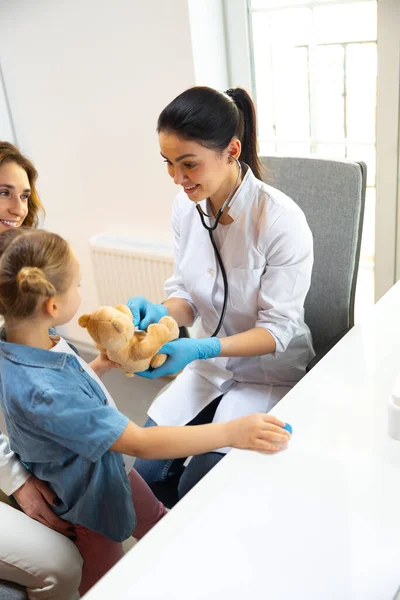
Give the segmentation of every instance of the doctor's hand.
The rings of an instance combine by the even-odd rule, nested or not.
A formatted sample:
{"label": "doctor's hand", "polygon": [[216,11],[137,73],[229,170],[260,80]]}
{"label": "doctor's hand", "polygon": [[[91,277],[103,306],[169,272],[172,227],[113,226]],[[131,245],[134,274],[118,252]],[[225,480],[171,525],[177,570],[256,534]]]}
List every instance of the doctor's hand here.
{"label": "doctor's hand", "polygon": [[193,360],[214,358],[219,355],[221,348],[221,342],[217,337],[199,339],[189,338],[181,338],[163,345],[157,354],[168,354],[166,362],[160,367],[155,369],[149,369],[140,373],[135,374],[145,378],[151,379],[174,374],[180,371]]}
{"label": "doctor's hand", "polygon": [[139,329],[143,330],[147,329],[150,324],[154,323],[158,323],[160,319],[168,314],[166,307],[161,304],[155,304],[141,296],[136,296],[128,300],[126,304],[133,314],[133,321],[135,326],[139,327]]}

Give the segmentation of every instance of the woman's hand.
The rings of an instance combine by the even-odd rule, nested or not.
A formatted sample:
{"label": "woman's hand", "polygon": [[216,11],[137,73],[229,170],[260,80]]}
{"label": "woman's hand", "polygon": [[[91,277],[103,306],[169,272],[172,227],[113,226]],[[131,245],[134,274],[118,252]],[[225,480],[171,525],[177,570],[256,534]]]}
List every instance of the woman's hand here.
{"label": "woman's hand", "polygon": [[126,304],[131,311],[132,312],[134,325],[141,330],[146,330],[151,323],[158,323],[160,319],[168,314],[167,308],[161,304],[154,304],[145,298],[140,296],[136,296],[128,300]]}
{"label": "woman's hand", "polygon": [[107,355],[104,353],[100,353],[89,365],[99,378],[109,371],[114,368],[122,368],[119,364],[108,359]]}
{"label": "woman's hand", "polygon": [[62,502],[58,498],[45,482],[38,479],[32,474],[27,481],[17,490],[13,494],[13,496],[25,514],[52,529],[68,537],[73,538],[75,530],[73,526],[68,522],[59,517],[51,510],[50,505],[57,506]]}
{"label": "woman's hand", "polygon": [[186,365],[195,360],[202,359],[207,359],[216,357],[220,353],[221,345],[219,338],[211,338],[196,339],[192,338],[180,338],[171,342],[164,344],[157,354],[167,354],[168,357],[165,363],[159,368],[144,371],[140,373],[136,373],[136,375],[150,379],[155,379],[159,377],[174,374],[182,370]]}
{"label": "woman's hand", "polygon": [[284,423],[275,417],[267,414],[254,414],[231,421],[225,424],[229,430],[228,436],[231,441],[229,445],[238,448],[263,451],[274,453],[285,448],[291,436],[287,429],[291,430],[291,426]]}

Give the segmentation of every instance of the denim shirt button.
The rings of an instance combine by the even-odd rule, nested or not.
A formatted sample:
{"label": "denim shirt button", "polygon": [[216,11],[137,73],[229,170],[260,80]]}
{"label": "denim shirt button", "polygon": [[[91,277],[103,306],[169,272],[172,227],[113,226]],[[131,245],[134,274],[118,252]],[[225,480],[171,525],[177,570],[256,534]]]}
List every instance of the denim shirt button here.
{"label": "denim shirt button", "polygon": [[84,372],[84,368],[82,367],[80,367],[80,372]]}

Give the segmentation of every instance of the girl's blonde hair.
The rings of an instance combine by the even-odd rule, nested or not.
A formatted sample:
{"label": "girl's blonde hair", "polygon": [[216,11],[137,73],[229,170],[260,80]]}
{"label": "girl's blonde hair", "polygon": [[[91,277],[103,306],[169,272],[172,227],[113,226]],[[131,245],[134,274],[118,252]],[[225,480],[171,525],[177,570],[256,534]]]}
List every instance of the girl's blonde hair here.
{"label": "girl's blonde hair", "polygon": [[0,236],[0,313],[5,318],[11,317],[16,319],[29,317],[35,312],[40,298],[49,298],[67,291],[73,277],[72,264],[72,253],[68,243],[59,235],[43,230],[22,227],[17,229],[4,231]]}
{"label": "girl's blonde hair", "polygon": [[0,141],[0,167],[7,163],[12,162],[17,164],[24,169],[27,174],[31,191],[28,201],[28,212],[23,224],[28,227],[32,227],[36,228],[38,224],[38,213],[41,212],[44,216],[45,212],[36,189],[36,182],[38,174],[30,160],[20,153],[17,147],[8,142],[4,142]]}

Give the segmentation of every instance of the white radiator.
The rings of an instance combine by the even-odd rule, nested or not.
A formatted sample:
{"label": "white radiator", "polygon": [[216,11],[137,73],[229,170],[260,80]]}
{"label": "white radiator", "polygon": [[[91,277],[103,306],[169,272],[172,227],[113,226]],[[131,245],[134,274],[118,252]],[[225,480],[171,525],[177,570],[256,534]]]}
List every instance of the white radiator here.
{"label": "white radiator", "polygon": [[153,302],[159,303],[166,299],[164,288],[164,282],[173,274],[173,251],[172,246],[157,244],[151,244],[138,240],[101,235],[93,237],[89,240],[95,279],[100,305],[114,305],[124,303],[131,297],[141,295]]}

